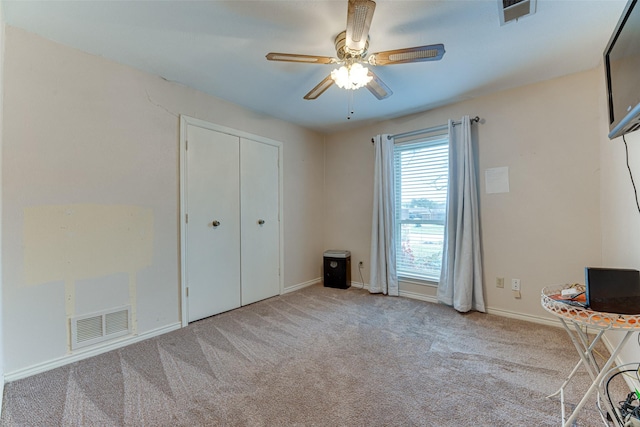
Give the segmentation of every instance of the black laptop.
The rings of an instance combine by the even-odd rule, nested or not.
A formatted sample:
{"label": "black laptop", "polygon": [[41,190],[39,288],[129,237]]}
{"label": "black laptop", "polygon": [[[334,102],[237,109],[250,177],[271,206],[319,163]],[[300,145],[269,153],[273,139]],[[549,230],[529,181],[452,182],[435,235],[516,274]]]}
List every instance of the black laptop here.
{"label": "black laptop", "polygon": [[587,267],[585,269],[586,293],[586,304],[590,309],[595,311],[622,314],[640,314],[640,271],[631,269],[619,269]]}

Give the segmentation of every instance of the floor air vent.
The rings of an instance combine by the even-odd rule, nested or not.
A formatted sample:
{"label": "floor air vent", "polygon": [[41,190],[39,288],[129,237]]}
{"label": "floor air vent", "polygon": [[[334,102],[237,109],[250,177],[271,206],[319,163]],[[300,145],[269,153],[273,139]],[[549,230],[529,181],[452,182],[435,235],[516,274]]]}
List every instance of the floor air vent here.
{"label": "floor air vent", "polygon": [[500,25],[504,25],[509,22],[516,20],[522,17],[534,14],[536,10],[536,0],[498,0]]}
{"label": "floor air vent", "polygon": [[92,345],[126,335],[131,334],[131,325],[130,306],[126,306],[81,316],[76,316],[71,318],[71,349],[73,350]]}

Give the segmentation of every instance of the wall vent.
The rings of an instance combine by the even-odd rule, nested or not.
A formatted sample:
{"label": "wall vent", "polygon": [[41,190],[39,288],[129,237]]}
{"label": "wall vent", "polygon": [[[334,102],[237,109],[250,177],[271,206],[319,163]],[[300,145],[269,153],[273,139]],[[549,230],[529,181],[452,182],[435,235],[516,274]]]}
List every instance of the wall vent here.
{"label": "wall vent", "polygon": [[132,332],[131,323],[131,311],[130,306],[124,306],[95,313],[79,316],[71,317],[70,328],[71,326],[71,349],[74,350],[133,333]]}
{"label": "wall vent", "polygon": [[498,0],[500,25],[504,25],[511,21],[517,20],[522,17],[534,14],[536,11],[536,4],[537,0]]}

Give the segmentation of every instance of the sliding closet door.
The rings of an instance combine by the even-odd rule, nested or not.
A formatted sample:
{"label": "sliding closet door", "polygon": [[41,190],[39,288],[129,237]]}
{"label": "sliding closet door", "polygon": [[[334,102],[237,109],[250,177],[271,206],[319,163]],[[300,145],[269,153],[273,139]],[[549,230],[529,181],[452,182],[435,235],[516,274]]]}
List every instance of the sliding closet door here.
{"label": "sliding closet door", "polygon": [[275,146],[246,139],[241,139],[241,246],[242,304],[244,305],[277,295],[280,291],[279,264],[280,245],[279,196],[279,149]]}
{"label": "sliding closet door", "polygon": [[241,305],[240,278],[240,225],[239,138],[188,124],[187,133],[186,166],[186,211],[188,218],[186,225],[186,270],[185,275],[188,293],[188,322],[193,321],[235,308]]}

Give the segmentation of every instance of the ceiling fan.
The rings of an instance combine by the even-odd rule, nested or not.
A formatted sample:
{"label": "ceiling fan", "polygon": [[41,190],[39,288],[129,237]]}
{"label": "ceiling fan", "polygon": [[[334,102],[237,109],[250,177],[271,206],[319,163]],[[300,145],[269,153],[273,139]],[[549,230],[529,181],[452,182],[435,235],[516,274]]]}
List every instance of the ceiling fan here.
{"label": "ceiling fan", "polygon": [[348,0],[347,23],[346,30],[336,36],[335,41],[336,57],[280,53],[271,52],[265,56],[269,60],[302,63],[325,64],[336,64],[341,66],[336,69],[304,96],[304,99],[312,100],[317,98],[335,83],[341,88],[354,89],[365,87],[377,98],[381,100],[391,96],[392,92],[386,84],[372,71],[363,65],[381,66],[388,65],[440,60],[445,53],[444,44],[437,44],[385,51],[374,53],[367,57],[369,42],[368,34],[376,4],[373,0]]}

